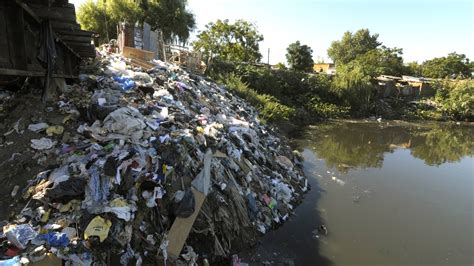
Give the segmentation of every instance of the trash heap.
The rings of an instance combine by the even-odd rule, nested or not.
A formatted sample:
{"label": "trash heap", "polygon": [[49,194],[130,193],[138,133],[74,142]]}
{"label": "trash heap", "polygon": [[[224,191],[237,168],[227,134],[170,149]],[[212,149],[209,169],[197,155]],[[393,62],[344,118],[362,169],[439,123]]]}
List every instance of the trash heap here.
{"label": "trash heap", "polygon": [[45,260],[64,260],[70,265],[111,264],[164,264],[168,261],[192,265],[205,260],[213,262],[229,259],[236,251],[254,244],[258,236],[284,223],[309,187],[300,169],[301,157],[289,149],[268,126],[259,122],[256,110],[244,101],[212,82],[170,64],[153,60],[154,67],[146,71],[131,65],[127,59],[115,54],[103,54],[95,70],[79,76],[79,82],[64,87],[56,108],[65,116],[61,125],[52,125],[39,121],[29,124],[27,129],[42,137],[31,139],[30,147],[39,164],[54,157],[55,165],[50,165],[30,180],[27,188],[19,188],[25,206],[9,222],[3,222],[1,263],[32,263]]}

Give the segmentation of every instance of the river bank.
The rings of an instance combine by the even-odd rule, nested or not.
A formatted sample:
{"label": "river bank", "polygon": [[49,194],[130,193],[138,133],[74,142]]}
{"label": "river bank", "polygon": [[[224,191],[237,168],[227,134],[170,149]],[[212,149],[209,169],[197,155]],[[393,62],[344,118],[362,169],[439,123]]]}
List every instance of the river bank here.
{"label": "river bank", "polygon": [[[269,122],[304,126],[330,119],[362,119],[371,117],[394,120],[427,121],[474,121],[474,80],[470,79],[450,80],[432,80],[429,86],[431,94],[413,94],[405,95],[401,93],[385,96],[383,92],[387,91],[386,85],[378,85],[379,81],[373,77],[370,82],[343,89],[336,86],[336,77],[323,74],[306,73],[287,70],[276,70],[258,66],[233,64],[229,63],[216,66],[209,71],[210,76],[224,84],[238,95],[248,101],[260,111],[261,118]],[[414,92],[418,89],[410,87]],[[391,91],[396,91],[393,87]]]}

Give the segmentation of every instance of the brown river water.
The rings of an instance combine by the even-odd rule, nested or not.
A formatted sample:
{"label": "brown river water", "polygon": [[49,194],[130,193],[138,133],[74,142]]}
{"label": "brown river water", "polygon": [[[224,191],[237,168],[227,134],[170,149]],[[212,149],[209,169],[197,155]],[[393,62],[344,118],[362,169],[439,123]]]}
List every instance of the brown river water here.
{"label": "brown river water", "polygon": [[[293,143],[305,158],[304,170],[309,178],[312,189],[287,223],[278,229],[265,235],[260,244],[249,253],[242,256],[251,264],[264,262],[287,265],[474,265],[474,125],[429,123],[418,124],[399,122],[338,121],[311,126],[298,134]],[[319,228],[322,224],[327,227],[327,234]]]}

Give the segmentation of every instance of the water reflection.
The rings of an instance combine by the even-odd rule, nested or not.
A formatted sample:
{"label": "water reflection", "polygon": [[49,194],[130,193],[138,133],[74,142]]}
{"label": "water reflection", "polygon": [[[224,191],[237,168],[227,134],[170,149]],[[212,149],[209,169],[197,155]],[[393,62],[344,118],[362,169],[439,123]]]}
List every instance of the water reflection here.
{"label": "water reflection", "polygon": [[392,152],[396,149],[410,149],[412,156],[421,159],[428,165],[437,166],[447,162],[456,162],[466,156],[472,156],[474,152],[474,126],[470,125],[436,124],[413,124],[397,122],[381,123],[373,122],[357,122],[351,123],[334,122],[313,126],[305,134],[305,138],[320,158],[324,159],[328,167],[336,168],[341,172],[346,173],[352,168],[367,168],[372,167],[379,168],[383,166],[384,154]]}

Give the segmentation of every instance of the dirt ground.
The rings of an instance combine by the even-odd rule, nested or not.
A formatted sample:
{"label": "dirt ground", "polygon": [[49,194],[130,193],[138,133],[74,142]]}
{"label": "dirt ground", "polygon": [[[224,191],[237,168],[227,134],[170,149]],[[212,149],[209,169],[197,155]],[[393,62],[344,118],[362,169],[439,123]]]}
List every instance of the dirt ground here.
{"label": "dirt ground", "polygon": [[[3,104],[0,119],[0,220],[7,219],[12,215],[16,205],[21,198],[23,188],[25,188],[28,181],[45,168],[52,167],[56,164],[56,155],[43,153],[34,150],[30,147],[31,139],[37,139],[47,136],[45,132],[36,133],[27,129],[29,124],[44,122],[50,125],[63,125],[63,120],[65,115],[60,113],[56,103],[44,104],[41,100],[41,93],[33,91],[17,92],[14,97],[7,102]],[[15,185],[19,185],[19,190],[16,196],[12,198],[11,193]],[[63,136],[52,137],[60,141]],[[65,131],[73,129],[65,127]]]}

